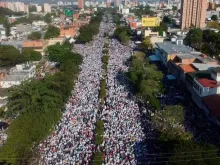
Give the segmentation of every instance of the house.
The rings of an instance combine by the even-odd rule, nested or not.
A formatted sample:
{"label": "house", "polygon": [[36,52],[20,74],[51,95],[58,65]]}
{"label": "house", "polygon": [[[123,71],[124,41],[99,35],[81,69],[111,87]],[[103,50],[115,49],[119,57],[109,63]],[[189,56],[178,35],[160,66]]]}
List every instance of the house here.
{"label": "house", "polygon": [[22,45],[23,48],[30,48],[35,49],[33,50],[40,52],[43,56],[44,52],[45,44],[43,40],[35,40],[31,41],[24,41]]}
{"label": "house", "polygon": [[219,67],[218,62],[210,57],[206,55],[199,52],[190,52],[192,53],[178,54],[172,54],[170,55],[170,59],[167,63],[167,65],[169,72],[175,76],[179,81],[184,82],[185,80],[185,74],[188,73],[197,71],[202,70],[206,70],[210,68],[217,67]]}
{"label": "house", "polygon": [[79,28],[77,27],[79,26],[68,26],[64,27],[61,27],[60,30],[60,37],[65,37],[70,38],[71,37],[75,37],[77,33]]}
{"label": "house", "polygon": [[46,45],[48,46],[57,44],[58,43],[63,44],[65,40],[65,38],[63,37],[58,37],[56,38],[52,38],[46,41]]}
{"label": "house", "polygon": [[9,70],[9,72],[8,72],[5,70],[1,70],[0,73],[0,87],[3,88],[10,88],[12,86],[16,85],[20,85],[22,81],[26,80],[30,78],[34,77],[35,73],[36,66],[34,64],[30,64],[26,63],[28,64],[21,64],[17,65]]}

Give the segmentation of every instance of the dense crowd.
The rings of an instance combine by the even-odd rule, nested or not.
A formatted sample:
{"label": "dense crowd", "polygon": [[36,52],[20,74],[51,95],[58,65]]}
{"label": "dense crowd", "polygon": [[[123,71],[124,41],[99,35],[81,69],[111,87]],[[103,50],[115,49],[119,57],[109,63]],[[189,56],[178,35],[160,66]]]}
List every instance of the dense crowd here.
{"label": "dense crowd", "polygon": [[134,101],[131,93],[132,89],[128,84],[128,80],[124,77],[123,72],[129,69],[123,63],[131,56],[132,46],[134,45],[124,46],[118,41],[113,38],[110,42],[109,59],[109,64],[107,72],[107,93],[105,105],[103,111],[102,118],[105,122],[104,126],[105,126],[104,144],[105,146],[105,157],[104,164],[108,165],[123,164],[136,164],[135,159],[135,155],[134,153],[136,148],[135,144],[143,140],[145,136],[141,127],[139,109],[138,105]]}
{"label": "dense crowd", "polygon": [[95,149],[94,142],[94,137],[93,133],[95,128],[96,116],[99,106],[99,86],[101,71],[101,65],[102,49],[104,45],[105,40],[103,36],[107,25],[102,22],[100,26],[99,34],[95,35],[93,42],[86,44],[77,44],[73,47],[75,51],[80,54],[84,56],[83,63],[81,66],[81,71],[76,82],[74,91],[72,92],[72,96],[66,104],[66,108],[61,120],[59,124],[57,125],[56,130],[48,139],[41,143],[40,148],[42,155],[42,159],[48,164],[59,165],[68,164],[90,164],[91,158],[93,153]]}

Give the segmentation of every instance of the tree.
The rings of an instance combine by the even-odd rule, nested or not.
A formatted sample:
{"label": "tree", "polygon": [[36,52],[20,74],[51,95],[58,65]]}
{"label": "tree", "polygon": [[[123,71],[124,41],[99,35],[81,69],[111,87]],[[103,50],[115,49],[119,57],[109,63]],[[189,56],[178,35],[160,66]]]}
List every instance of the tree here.
{"label": "tree", "polygon": [[29,12],[37,12],[37,9],[35,5],[31,5],[27,6],[29,7]]}
{"label": "tree", "polygon": [[177,11],[178,8],[175,6],[173,6],[172,9],[173,11]]}
{"label": "tree", "polygon": [[126,31],[124,31],[120,33],[119,36],[118,36],[121,42],[127,44],[130,39],[131,38],[127,35]]}
{"label": "tree", "polygon": [[52,20],[51,15],[52,14],[48,13],[44,16],[44,21],[49,24],[49,22],[50,24]]}
{"label": "tree", "polygon": [[5,27],[6,36],[10,36],[10,25],[8,21],[8,19],[5,19],[4,25]]}
{"label": "tree", "polygon": [[164,16],[162,22],[166,24],[170,24],[171,22],[171,20],[168,16]]}
{"label": "tree", "polygon": [[28,35],[28,39],[32,40],[36,40],[41,39],[41,35],[42,36],[40,32],[33,32]]}
{"label": "tree", "polygon": [[193,28],[195,29],[191,29],[187,34],[184,40],[184,42],[186,45],[190,45],[190,46],[195,48],[199,50],[200,50],[202,45],[203,39],[202,40],[203,36],[203,32],[202,30],[198,28]]}
{"label": "tree", "polygon": [[103,153],[99,152],[95,152],[94,157],[94,163],[92,164],[97,165],[102,165],[104,157],[103,159]]}
{"label": "tree", "polygon": [[42,57],[40,52],[35,51],[32,49],[23,49],[22,53],[25,59],[25,61],[40,61]]}
{"label": "tree", "polygon": [[54,26],[50,25],[49,26],[45,34],[44,39],[48,39],[58,37],[60,34],[60,29]]}
{"label": "tree", "polygon": [[157,111],[153,117],[152,118],[152,123],[155,128],[160,132],[160,138],[158,138],[162,141],[184,140],[190,140],[192,137],[192,135],[185,131],[182,126],[183,126],[184,116],[183,107],[179,105],[174,105],[169,106],[166,106],[164,111]]}
{"label": "tree", "polygon": [[209,23],[208,21],[207,27],[211,28],[220,29],[220,25],[219,25],[218,21],[210,21]]}
{"label": "tree", "polygon": [[173,154],[172,155],[168,160],[166,164],[169,165],[211,165],[215,165],[220,164],[219,156],[217,154],[218,150],[215,146],[208,144],[197,143],[192,141],[180,141],[175,144],[172,152]]}
{"label": "tree", "polygon": [[152,45],[150,37],[146,37],[139,46],[142,50],[147,51],[145,50],[153,49],[153,45]]}
{"label": "tree", "polygon": [[161,81],[163,76],[161,72],[157,70],[156,66],[148,63],[150,62],[145,60],[145,58],[146,58],[144,53],[139,53],[138,51],[131,59],[131,63],[128,71],[126,74],[131,83],[134,85],[136,94],[143,102],[147,103],[147,101],[151,101],[150,102],[155,108],[160,109],[160,103],[156,97],[154,96],[160,92],[162,92],[162,86]]}
{"label": "tree", "polygon": [[13,66],[19,63],[20,63],[24,62],[24,58],[23,57],[19,51],[19,50],[12,46],[6,45],[0,45],[0,66],[3,67]]}
{"label": "tree", "polygon": [[[73,84],[79,70],[79,66],[82,61],[82,57],[78,54],[71,52],[71,49],[68,49],[68,44],[63,45],[61,50],[67,50],[62,55],[61,61],[59,65],[60,72],[56,72],[55,74],[46,76],[40,80],[33,79],[30,81],[24,81],[21,85],[10,88],[8,99],[8,107],[7,114],[8,118],[12,121],[8,130],[8,136],[7,141],[4,146],[0,148],[0,162],[4,164],[27,164],[27,162],[32,155],[34,149],[37,148],[38,144],[48,136],[52,131],[59,121],[61,116],[61,110],[71,94],[72,89],[74,84]],[[0,54],[3,52],[0,48]]]}
{"label": "tree", "polygon": [[63,46],[59,44],[55,44],[57,45],[52,45],[48,47],[46,51],[48,55],[48,59],[51,61],[56,62],[60,62],[62,57],[66,54],[68,50],[65,50]]}
{"label": "tree", "polygon": [[216,15],[212,15],[211,18],[212,21],[217,21],[218,20],[218,16]]}

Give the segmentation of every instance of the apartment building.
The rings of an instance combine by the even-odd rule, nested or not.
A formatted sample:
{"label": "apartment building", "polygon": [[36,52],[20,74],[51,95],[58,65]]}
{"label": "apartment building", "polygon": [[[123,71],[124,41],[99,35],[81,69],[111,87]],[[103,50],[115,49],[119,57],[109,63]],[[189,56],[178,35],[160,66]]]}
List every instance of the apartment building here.
{"label": "apartment building", "polygon": [[205,26],[206,11],[207,7],[207,0],[182,0],[181,13],[181,30],[184,30],[189,28],[193,26],[193,27],[204,28]]}

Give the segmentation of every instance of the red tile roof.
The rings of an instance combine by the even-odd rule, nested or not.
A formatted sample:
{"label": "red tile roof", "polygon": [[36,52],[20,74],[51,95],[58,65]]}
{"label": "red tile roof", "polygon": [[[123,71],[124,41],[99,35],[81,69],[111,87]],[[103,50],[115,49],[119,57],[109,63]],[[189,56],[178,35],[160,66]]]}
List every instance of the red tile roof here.
{"label": "red tile roof", "polygon": [[195,72],[195,69],[190,65],[184,64],[180,64],[179,66],[184,72],[185,73],[191,72]]}
{"label": "red tile roof", "polygon": [[212,115],[219,119],[220,119],[220,107],[219,109],[220,105],[220,95],[209,95],[211,96],[207,96],[203,98],[203,101],[208,109],[212,112]]}
{"label": "red tile roof", "polygon": [[44,46],[44,42],[41,40],[36,40],[32,41],[24,41],[22,46],[26,48],[42,48]]}
{"label": "red tile roof", "polygon": [[204,87],[214,88],[220,86],[220,84],[218,83],[216,83],[218,82],[212,79],[203,78],[201,79],[196,80]]}

